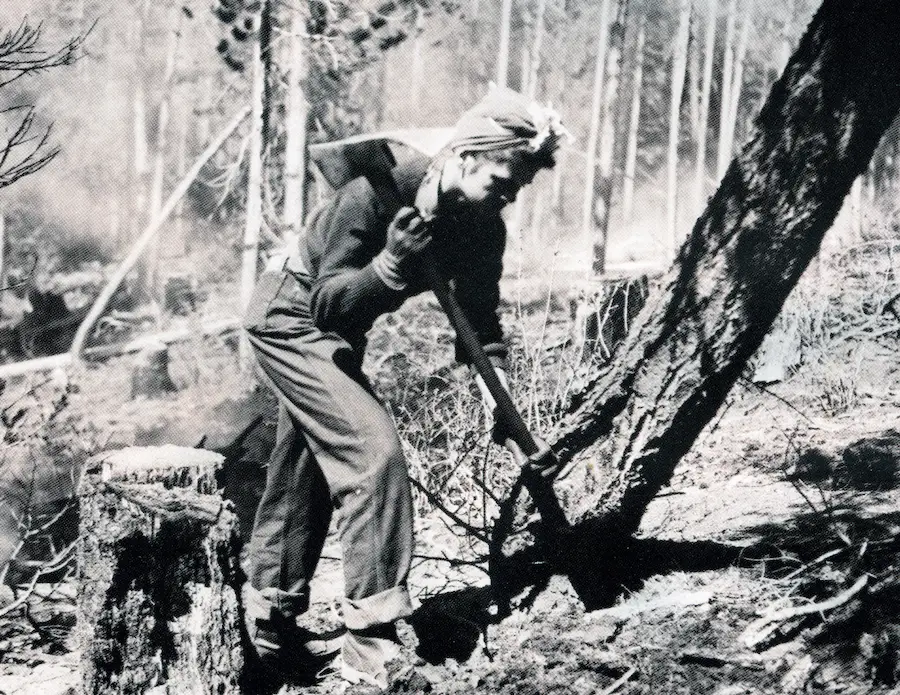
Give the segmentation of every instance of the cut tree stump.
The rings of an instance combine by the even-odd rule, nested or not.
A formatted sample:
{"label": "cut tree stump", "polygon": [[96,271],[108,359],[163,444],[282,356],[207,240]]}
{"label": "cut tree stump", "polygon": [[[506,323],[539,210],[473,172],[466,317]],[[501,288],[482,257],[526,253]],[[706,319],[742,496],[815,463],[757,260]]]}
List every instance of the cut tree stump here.
{"label": "cut tree stump", "polygon": [[169,358],[168,347],[163,341],[147,345],[138,355],[135,360],[131,375],[131,395],[132,399],[139,397],[154,398],[177,390],[169,374]]}
{"label": "cut tree stump", "polygon": [[91,460],[80,487],[80,536],[78,556],[78,634],[83,692],[87,695],[162,692],[181,695],[238,695],[243,659],[241,640],[239,548],[236,517],[216,490],[216,475],[223,457],[210,451],[167,446],[125,449],[101,455]]}

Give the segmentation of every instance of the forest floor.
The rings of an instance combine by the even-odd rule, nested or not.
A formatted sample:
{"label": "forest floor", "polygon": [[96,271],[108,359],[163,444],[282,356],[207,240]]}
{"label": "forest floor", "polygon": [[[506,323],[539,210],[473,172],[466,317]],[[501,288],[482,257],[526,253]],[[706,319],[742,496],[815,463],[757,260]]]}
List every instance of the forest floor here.
{"label": "forest floor", "polygon": [[[548,564],[525,568],[533,581],[499,614],[493,604],[484,562],[484,544],[461,529],[460,521],[480,531],[490,527],[495,495],[513,478],[511,463],[480,433],[482,414],[464,369],[453,368],[449,332],[431,301],[412,302],[393,318],[381,322],[372,335],[367,371],[393,412],[405,444],[416,489],[418,549],[409,583],[419,610],[400,627],[405,652],[393,668],[391,693],[667,693],[754,694],[900,692],[900,589],[896,559],[900,541],[900,365],[896,330],[882,330],[892,320],[878,303],[855,316],[857,299],[844,287],[839,321],[811,293],[784,313],[802,332],[803,356],[778,384],[755,386],[748,373],[678,467],[675,477],[650,505],[637,536],[583,555],[577,574]],[[271,399],[234,372],[231,342],[211,339],[176,354],[171,370],[179,390],[156,399],[129,399],[130,361],[111,361],[77,375],[66,415],[82,434],[84,455],[103,448],[165,442],[220,447],[257,413],[268,416],[232,462],[231,495],[245,528],[261,489],[260,469],[272,436]],[[0,694],[49,695],[77,692],[77,660],[72,635],[74,586],[64,581],[46,598],[0,619]],[[511,299],[505,317],[514,339],[514,383],[519,385],[519,403],[531,423],[552,441],[554,409],[578,386],[579,366],[564,354],[570,322],[566,302]],[[339,544],[331,534],[313,586],[314,607],[303,619],[313,628],[339,626],[342,581]],[[567,505],[604,476],[601,450],[587,453],[576,473],[557,485]],[[356,692],[333,674],[318,682],[284,686],[281,693],[328,695]],[[821,334],[833,341],[812,349]],[[835,341],[837,324],[848,337]]]}

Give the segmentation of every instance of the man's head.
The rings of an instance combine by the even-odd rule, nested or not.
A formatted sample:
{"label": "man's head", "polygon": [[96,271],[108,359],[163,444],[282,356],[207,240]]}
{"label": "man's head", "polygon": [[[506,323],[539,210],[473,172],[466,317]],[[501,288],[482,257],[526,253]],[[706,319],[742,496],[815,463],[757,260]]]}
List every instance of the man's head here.
{"label": "man's head", "polygon": [[448,147],[453,156],[449,163],[452,191],[459,199],[469,203],[484,203],[498,208],[513,200],[520,189],[531,182],[540,169],[553,167],[554,153],[561,137],[570,137],[553,109],[531,102],[522,95],[509,89],[493,87],[483,99],[461,117]]}

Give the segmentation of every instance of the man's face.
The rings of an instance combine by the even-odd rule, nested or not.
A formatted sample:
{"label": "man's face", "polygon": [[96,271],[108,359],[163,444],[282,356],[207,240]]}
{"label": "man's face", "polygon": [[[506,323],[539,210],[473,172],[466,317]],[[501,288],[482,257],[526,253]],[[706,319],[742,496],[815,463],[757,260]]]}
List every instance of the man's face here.
{"label": "man's face", "polygon": [[494,158],[476,154],[463,155],[462,174],[459,187],[464,198],[470,203],[483,203],[492,207],[501,208],[514,200],[519,190],[532,181],[538,169],[521,158],[511,157]]}

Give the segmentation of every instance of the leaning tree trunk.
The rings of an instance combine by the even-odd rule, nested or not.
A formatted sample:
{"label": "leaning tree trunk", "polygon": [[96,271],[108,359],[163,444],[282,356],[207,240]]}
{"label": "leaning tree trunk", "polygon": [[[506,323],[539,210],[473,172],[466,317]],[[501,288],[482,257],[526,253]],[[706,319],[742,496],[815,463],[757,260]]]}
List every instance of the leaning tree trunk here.
{"label": "leaning tree trunk", "polygon": [[612,443],[609,468],[613,473],[607,487],[582,510],[568,510],[576,520],[593,522],[628,533],[635,531],[650,500],[670,479],[676,465],[717,411],[778,314],[785,300],[818,250],[854,181],[864,170],[881,137],[900,108],[900,58],[894,46],[900,30],[900,15],[893,3],[864,0],[825,0],[756,120],[754,132],[731,166],[664,280],[662,294],[643,311],[610,367],[596,376],[577,399],[554,446],[564,463],[598,439],[606,438]]}

